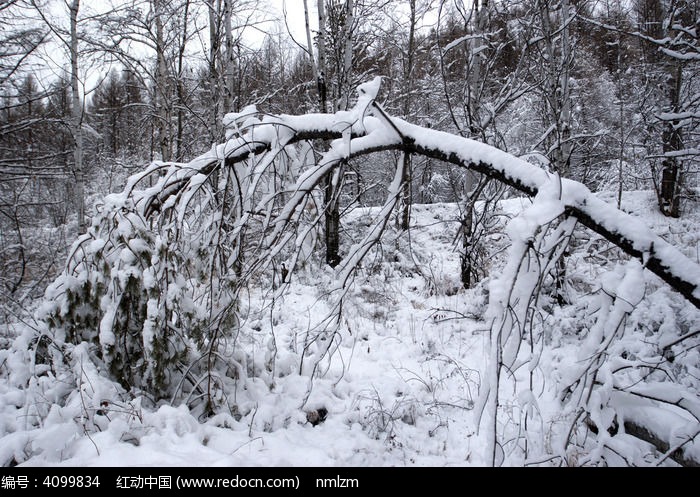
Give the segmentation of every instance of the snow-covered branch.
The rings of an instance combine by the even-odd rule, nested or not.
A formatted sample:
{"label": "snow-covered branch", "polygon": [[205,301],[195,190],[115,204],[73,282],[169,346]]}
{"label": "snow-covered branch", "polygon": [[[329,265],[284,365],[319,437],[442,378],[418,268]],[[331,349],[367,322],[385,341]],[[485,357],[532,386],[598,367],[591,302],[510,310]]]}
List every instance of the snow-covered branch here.
{"label": "snow-covered branch", "polygon": [[[148,217],[171,197],[178,194],[197,174],[208,174],[217,167],[230,167],[251,157],[278,148],[283,148],[304,140],[334,139],[320,163],[302,174],[290,191],[292,198],[277,219],[283,225],[305,196],[317,185],[323,176],[341,161],[383,150],[401,150],[437,159],[487,175],[533,197],[550,178],[547,172],[527,162],[488,145],[444,132],[415,125],[396,118],[383,119],[367,116],[368,106],[365,101],[360,111],[294,116],[286,115],[268,116],[243,130],[243,134],[216,147],[188,164],[174,165],[161,182],[142,198],[144,212]],[[598,198],[581,183],[562,178],[562,201],[569,214],[632,256],[641,260],[644,266],[677,290],[696,306],[700,308],[700,266],[647,228],[642,222]]]}

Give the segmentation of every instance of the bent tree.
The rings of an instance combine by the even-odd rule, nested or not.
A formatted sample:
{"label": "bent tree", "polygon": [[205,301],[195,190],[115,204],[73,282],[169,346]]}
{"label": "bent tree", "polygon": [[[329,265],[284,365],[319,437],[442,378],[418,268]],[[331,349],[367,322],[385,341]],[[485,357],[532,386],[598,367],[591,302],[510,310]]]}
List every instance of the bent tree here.
{"label": "bent tree", "polygon": [[[251,286],[267,288],[270,306],[283,294],[295,272],[308,263],[310,243],[324,224],[319,192],[325,178],[353,157],[391,150],[434,158],[484,174],[533,198],[532,205],[509,223],[510,254],[504,271],[490,282],[490,304],[485,318],[490,330],[489,368],[483,378],[476,412],[489,448],[489,461],[498,465],[514,454],[530,463],[598,464],[605,453],[624,454],[630,438],[614,435],[624,432],[655,450],[657,462],[670,458],[684,465],[698,462],[688,450],[700,430],[700,403],[692,391],[669,372],[673,346],[698,340],[697,332],[647,338],[644,354],[629,355],[628,344],[637,338],[625,330],[625,320],[644,293],[641,269],[652,271],[696,307],[700,307],[700,267],[632,217],[597,198],[584,185],[552,174],[495,148],[458,136],[418,126],[388,115],[376,101],[380,78],[360,86],[354,108],[332,114],[267,115],[252,106],[225,117],[228,140],[188,163],[158,162],[130,178],[124,192],[106,197],[91,228],[73,244],[64,273],[48,288],[41,314],[47,325],[43,342],[58,345],[44,351],[43,361],[56,363],[70,359],[55,352],[85,342],[91,343],[94,361],[124,388],[201,407],[204,414],[214,414],[227,397],[226,377],[244,382],[261,373],[251,361],[240,327],[245,298]],[[533,435],[534,413],[523,416],[513,437],[498,396],[505,390],[517,392],[527,405],[536,405],[533,374],[546,343],[543,328],[535,322],[537,299],[579,224],[599,234],[634,258],[604,280],[594,325],[583,331],[580,369],[563,373],[554,383],[571,426],[556,444],[542,442]],[[298,355],[298,372],[313,377],[336,348],[344,298],[363,259],[379,243],[399,205],[405,177],[405,161],[398,161],[385,201],[333,271],[334,282],[329,313],[310,326]],[[277,346],[273,333],[268,342],[265,369],[274,372]],[[331,140],[318,161],[310,145],[311,141]],[[663,428],[651,421],[658,409],[665,412]],[[624,407],[631,397],[637,404],[633,414]],[[281,266],[286,277],[269,280]]]}

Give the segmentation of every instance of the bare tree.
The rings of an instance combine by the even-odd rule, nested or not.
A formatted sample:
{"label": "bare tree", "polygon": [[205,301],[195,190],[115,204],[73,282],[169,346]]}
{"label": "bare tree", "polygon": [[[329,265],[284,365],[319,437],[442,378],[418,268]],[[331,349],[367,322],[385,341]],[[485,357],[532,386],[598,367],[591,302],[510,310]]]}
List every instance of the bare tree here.
{"label": "bare tree", "polygon": [[[184,136],[187,119],[195,113],[188,102],[190,91],[187,84],[187,55],[188,45],[201,29],[193,29],[191,19],[198,15],[191,0],[129,0],[119,4],[115,9],[90,17],[91,29],[85,35],[88,48],[110,62],[117,61],[149,92],[146,101],[150,115],[151,159],[156,155],[162,160],[168,161],[177,156],[182,157],[190,144],[184,142]],[[143,50],[151,55],[146,57],[142,56]]]}
{"label": "bare tree", "polygon": [[[406,56],[403,69],[403,119],[409,119],[411,110],[413,86],[414,86],[414,63],[416,47],[416,30],[418,19],[418,12],[416,6],[416,0],[409,0],[408,37],[406,51]],[[412,169],[411,156],[404,153],[400,160],[404,160],[402,183],[402,190],[397,223],[401,230],[405,230],[409,229],[410,223],[410,212],[412,201]]]}
{"label": "bare tree", "polygon": [[158,131],[158,139],[160,155],[163,161],[170,161],[172,157],[173,139],[172,118],[172,80],[166,57],[167,48],[166,44],[165,25],[167,13],[164,0],[152,0],[153,18],[155,26],[155,36],[156,68],[154,82],[156,89],[154,93],[155,101],[156,123]]}
{"label": "bare tree", "polygon": [[76,197],[78,220],[80,231],[84,231],[87,225],[85,210],[85,187],[86,181],[83,163],[84,144],[82,127],[84,114],[83,101],[80,96],[81,92],[79,76],[79,60],[78,31],[78,18],[80,6],[80,0],[73,0],[70,6],[70,39],[69,48],[71,73],[70,71],[71,101],[71,131],[75,143],[74,152],[74,173],[76,180]]}
{"label": "bare tree", "polygon": [[[684,99],[683,94],[684,74],[692,75],[697,69],[700,58],[700,46],[697,28],[697,3],[671,0],[666,7],[664,19],[659,23],[663,30],[660,37],[647,36],[652,44],[659,50],[659,62],[661,66],[661,81],[665,102],[657,116],[662,126],[661,139],[662,160],[660,177],[657,192],[660,210],[665,215],[675,217],[681,216],[680,201],[683,192],[683,176],[686,172],[687,166],[697,154],[697,150],[689,153],[684,145],[684,129],[689,131],[696,127],[699,121],[697,116],[698,102],[697,96],[693,95],[688,99]],[[694,113],[695,117],[688,117]]]}
{"label": "bare tree", "polygon": [[[438,42],[440,65],[446,110],[454,127],[460,135],[475,138],[494,145],[505,146],[496,125],[510,106],[529,93],[534,91],[536,87],[526,76],[531,70],[531,47],[526,44],[519,47],[505,28],[497,25],[497,17],[493,6],[487,1],[482,2],[474,1],[469,9],[447,10],[447,3],[441,3],[439,13]],[[481,240],[476,234],[483,233],[483,223],[489,224],[490,212],[477,213],[476,204],[484,192],[492,200],[502,191],[498,188],[492,188],[487,177],[479,177],[468,171],[460,179],[458,198],[463,202],[460,207],[461,267],[461,280],[465,288],[473,286],[482,276],[486,262]],[[505,61],[511,63],[510,71],[501,70]],[[483,207],[495,207],[493,201],[487,201]]]}
{"label": "bare tree", "polygon": [[[678,217],[681,213],[681,200],[685,194],[684,183],[686,176],[697,174],[697,155],[698,104],[694,78],[697,71],[700,49],[697,30],[697,2],[685,2],[653,0],[640,0],[637,4],[639,30],[631,30],[628,26],[607,24],[591,19],[585,20],[590,23],[635,39],[639,42],[647,71],[647,87],[640,96],[639,105],[647,123],[647,159],[651,166],[652,176],[660,210],[665,216]],[[660,172],[656,164],[660,160]]]}
{"label": "bare tree", "polygon": [[71,115],[68,123],[73,141],[73,158],[72,173],[75,180],[74,196],[73,201],[75,205],[79,228],[82,232],[86,228],[87,222],[85,211],[85,198],[86,176],[83,163],[84,145],[83,129],[84,113],[84,102],[82,96],[83,91],[79,72],[81,51],[79,44],[80,35],[78,28],[80,9],[80,0],[72,0],[70,4],[66,4],[68,8],[69,26],[67,30],[63,28],[52,19],[46,16],[45,10],[42,5],[32,0],[32,4],[35,10],[47,27],[56,38],[56,42],[62,44],[66,50],[68,57],[70,69],[70,99]]}
{"label": "bare tree", "polygon": [[48,29],[17,22],[19,20],[23,20],[31,16],[32,4],[30,0],[0,2],[0,21],[3,25],[3,30],[0,36],[0,87],[4,87],[15,75],[21,72],[24,67],[29,64],[32,56],[37,49],[47,39]]}
{"label": "bare tree", "polygon": [[185,78],[185,59],[186,49],[189,39],[188,30],[190,22],[190,0],[185,0],[182,9],[183,13],[181,27],[182,32],[178,48],[176,83],[177,101],[177,129],[175,141],[176,141],[176,160],[182,160],[184,156],[184,134],[185,114],[186,110],[185,103],[186,99]]}

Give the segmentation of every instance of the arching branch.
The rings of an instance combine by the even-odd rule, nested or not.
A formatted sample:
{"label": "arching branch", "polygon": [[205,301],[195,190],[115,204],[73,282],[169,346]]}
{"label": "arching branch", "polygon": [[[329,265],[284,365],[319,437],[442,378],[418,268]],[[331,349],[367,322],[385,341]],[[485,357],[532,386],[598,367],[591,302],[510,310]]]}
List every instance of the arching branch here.
{"label": "arching branch", "polygon": [[[247,159],[251,156],[287,147],[304,140],[332,140],[325,162],[316,167],[325,169],[335,167],[339,161],[386,150],[398,150],[437,159],[481,173],[508,185],[529,196],[536,195],[540,187],[550,179],[547,172],[523,160],[488,145],[447,133],[411,124],[383,113],[375,117],[363,115],[373,110],[366,103],[361,113],[345,112],[296,116],[269,116],[254,126],[244,130],[244,134],[230,140],[175,171],[155,195],[146,196],[143,211],[147,217],[160,208],[169,197],[178,194],[190,178],[198,174],[208,174],[216,167],[230,167]],[[651,231],[639,220],[600,200],[581,183],[564,179],[562,183],[562,200],[568,213],[631,256],[640,259],[645,266],[700,309],[700,266]],[[311,178],[318,176],[310,172],[303,184],[303,193],[318,183]],[[298,183],[296,193],[300,192],[302,183]],[[352,116],[356,120],[347,122]]]}

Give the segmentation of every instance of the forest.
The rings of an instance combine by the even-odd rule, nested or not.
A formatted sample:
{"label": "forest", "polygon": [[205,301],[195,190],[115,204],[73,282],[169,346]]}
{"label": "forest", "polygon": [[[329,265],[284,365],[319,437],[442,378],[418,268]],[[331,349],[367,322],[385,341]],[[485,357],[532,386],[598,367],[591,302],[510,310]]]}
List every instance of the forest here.
{"label": "forest", "polygon": [[699,466],[700,452],[700,3],[696,0],[270,0],[0,0],[0,397],[0,466],[90,465],[361,466]]}

